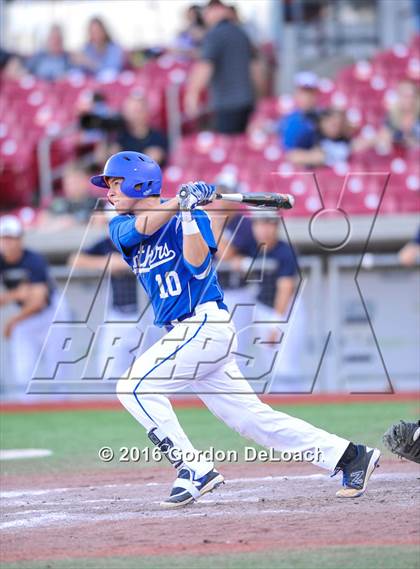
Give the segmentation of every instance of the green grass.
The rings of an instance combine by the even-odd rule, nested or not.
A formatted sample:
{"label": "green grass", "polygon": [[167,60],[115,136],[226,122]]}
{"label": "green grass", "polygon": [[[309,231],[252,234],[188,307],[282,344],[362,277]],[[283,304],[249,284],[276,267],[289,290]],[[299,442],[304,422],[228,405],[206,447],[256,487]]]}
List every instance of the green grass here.
{"label": "green grass", "polygon": [[[4,461],[1,466],[3,474],[50,473],[95,468],[107,469],[116,467],[122,469],[134,468],[132,463],[119,463],[116,459],[110,463],[100,462],[97,452],[104,445],[112,447],[117,457],[121,446],[145,448],[150,445],[144,430],[126,411],[82,411],[20,413],[2,414],[0,442],[1,449],[36,448],[46,448],[54,451],[51,457],[39,459]],[[381,435],[391,423],[402,418],[408,420],[417,416],[418,409],[415,403],[383,402],[377,403],[356,403],[346,404],[281,406],[282,411],[308,421],[320,427],[353,440],[382,447]],[[177,413],[181,423],[196,447],[205,449],[211,446],[224,450],[232,449],[240,451],[250,443],[215,418],[205,409],[179,409]],[[142,461],[138,467],[144,467],[146,463]]]}
{"label": "green grass", "polygon": [[212,569],[216,567],[220,569],[418,569],[420,565],[420,555],[419,548],[414,546],[360,547],[356,552],[354,547],[335,547],[304,551],[283,551],[258,553],[238,554],[189,556],[153,557],[121,557],[93,559],[77,559],[54,561],[32,562],[25,562],[1,565],[3,569],[72,569],[76,568],[81,569],[169,569]]}

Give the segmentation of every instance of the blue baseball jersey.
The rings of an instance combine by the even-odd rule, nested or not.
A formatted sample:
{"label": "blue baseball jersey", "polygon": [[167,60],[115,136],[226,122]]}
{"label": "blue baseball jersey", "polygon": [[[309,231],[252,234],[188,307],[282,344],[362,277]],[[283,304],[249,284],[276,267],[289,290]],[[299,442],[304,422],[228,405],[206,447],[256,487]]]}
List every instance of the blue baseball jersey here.
{"label": "blue baseball jersey", "polygon": [[[210,261],[205,269],[200,273],[195,272],[183,256],[183,238],[181,214],[174,215],[171,220],[150,236],[138,232],[135,226],[136,216],[129,213],[116,216],[110,222],[109,226],[111,239],[144,288],[152,304],[155,316],[155,324],[159,326],[167,325],[172,321],[191,315],[197,305],[210,301],[217,301],[220,307],[226,309],[223,303],[223,293],[219,285],[215,269]],[[208,247],[211,255],[218,251],[208,214],[203,210],[195,209],[192,214]]]}

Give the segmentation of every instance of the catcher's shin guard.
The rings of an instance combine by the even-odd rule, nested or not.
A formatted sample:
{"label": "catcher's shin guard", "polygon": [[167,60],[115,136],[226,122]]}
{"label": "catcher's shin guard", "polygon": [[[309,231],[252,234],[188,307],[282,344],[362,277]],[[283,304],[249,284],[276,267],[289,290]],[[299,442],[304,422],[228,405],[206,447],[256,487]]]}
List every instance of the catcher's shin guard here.
{"label": "catcher's shin guard", "polygon": [[159,427],[155,427],[148,432],[148,436],[151,441],[159,448],[161,452],[169,461],[175,468],[179,468],[182,463],[182,455],[180,450],[175,447],[172,441]]}

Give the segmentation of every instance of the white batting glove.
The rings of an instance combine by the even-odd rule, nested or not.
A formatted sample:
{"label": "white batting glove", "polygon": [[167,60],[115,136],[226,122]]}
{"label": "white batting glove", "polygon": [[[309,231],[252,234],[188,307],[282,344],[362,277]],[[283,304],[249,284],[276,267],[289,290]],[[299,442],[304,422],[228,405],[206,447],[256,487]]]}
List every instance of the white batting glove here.
{"label": "white batting glove", "polygon": [[181,187],[179,192],[177,195],[181,211],[182,210],[192,210],[198,205],[202,204],[203,205],[210,202],[215,192],[215,185],[210,185],[200,181],[201,182],[190,182],[182,186]]}

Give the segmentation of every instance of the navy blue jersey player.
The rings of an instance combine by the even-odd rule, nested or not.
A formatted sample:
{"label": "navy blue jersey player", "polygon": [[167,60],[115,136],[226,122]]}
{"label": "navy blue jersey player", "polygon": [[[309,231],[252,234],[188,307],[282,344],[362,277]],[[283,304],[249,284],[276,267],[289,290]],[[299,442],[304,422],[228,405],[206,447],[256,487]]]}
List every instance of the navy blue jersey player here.
{"label": "navy blue jersey player", "polygon": [[263,404],[239,370],[234,356],[237,345],[235,330],[225,304],[211,259],[217,248],[206,211],[197,207],[206,205],[214,197],[215,187],[202,182],[192,182],[185,185],[183,194],[164,202],[160,200],[161,174],[159,166],[146,155],[134,152],[120,152],[109,159],[102,174],[92,178],[92,183],[107,190],[107,196],[119,214],[110,221],[110,237],[145,289],[153,304],[156,325],[168,327],[168,333],[135,360],[128,376],[117,382],[117,394],[123,405],[146,428],[149,437],[177,469],[177,477],[167,500],[161,503],[163,507],[172,508],[184,506],[220,485],[224,479],[207,456],[195,449],[179,423],[167,395],[189,388],[200,397],[212,413],[238,432],[262,445],[281,451],[303,453],[307,460],[332,472],[343,471],[343,488],[336,493],[340,497],[355,497],[362,494],[380,456],[379,450],[357,445]]}

